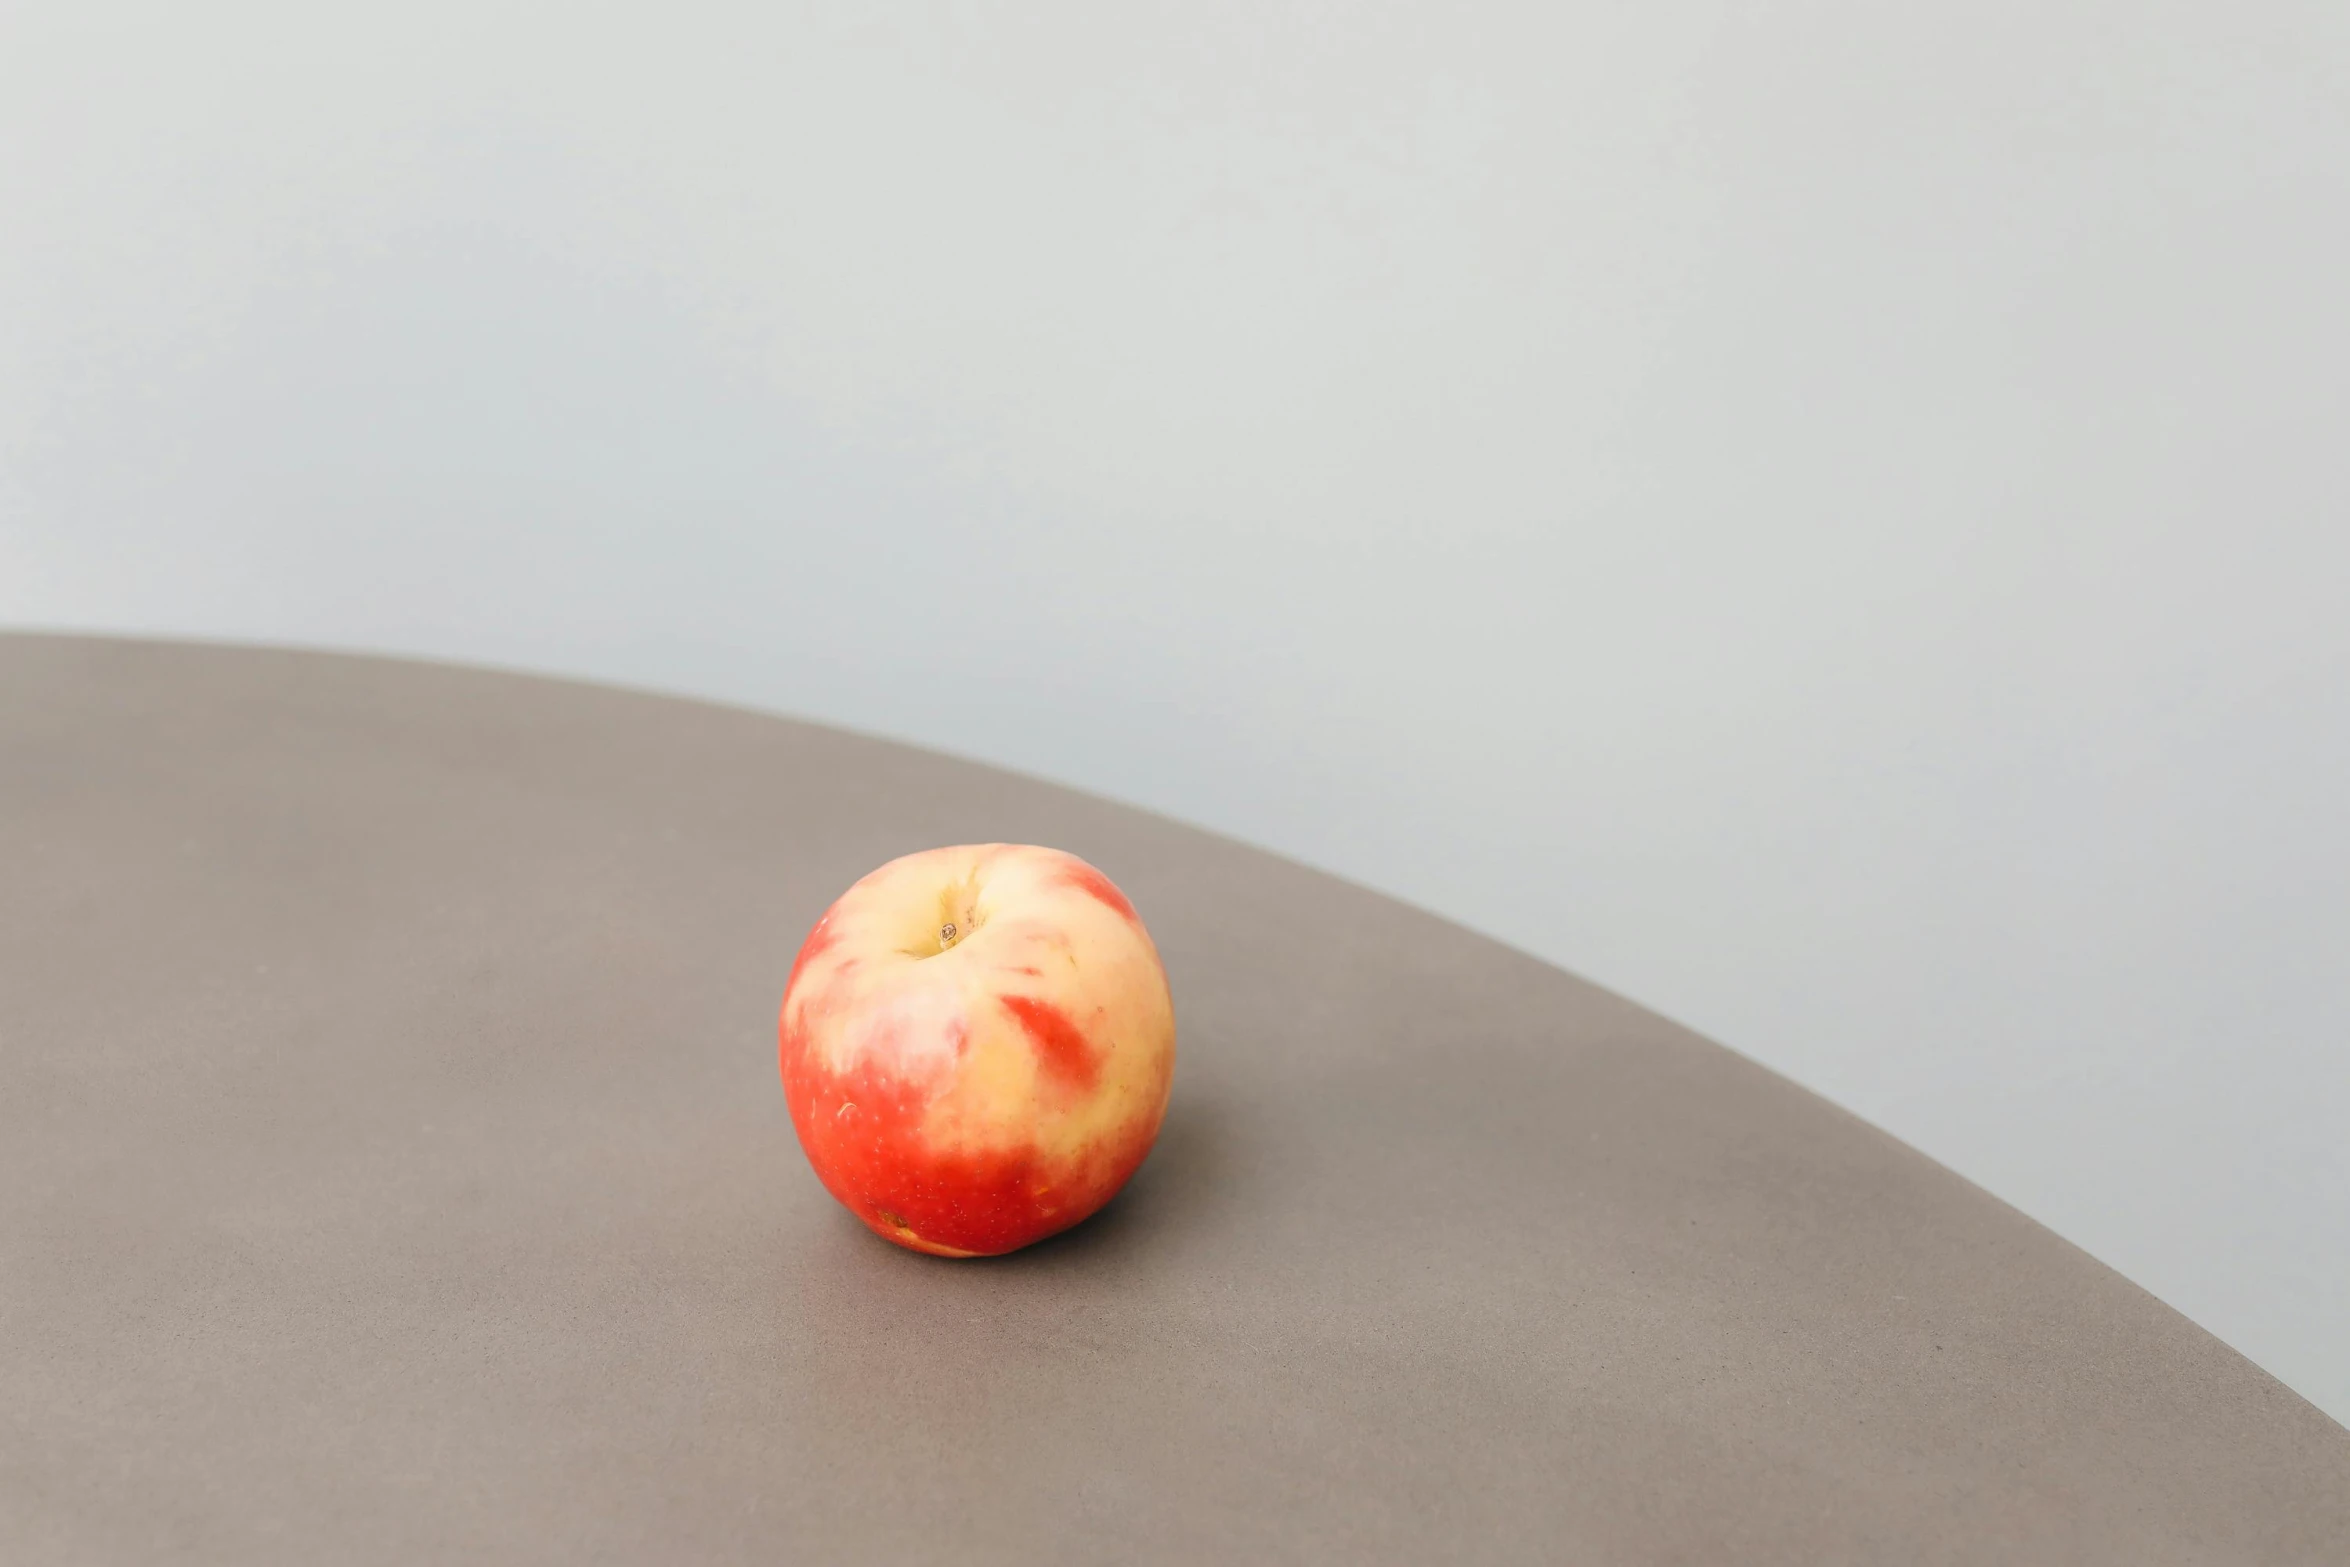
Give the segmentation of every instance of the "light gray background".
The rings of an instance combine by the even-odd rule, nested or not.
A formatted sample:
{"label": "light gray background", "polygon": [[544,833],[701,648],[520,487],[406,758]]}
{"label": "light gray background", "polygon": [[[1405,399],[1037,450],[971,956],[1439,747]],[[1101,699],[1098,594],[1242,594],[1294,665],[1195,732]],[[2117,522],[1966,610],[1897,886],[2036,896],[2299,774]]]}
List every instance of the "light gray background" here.
{"label": "light gray background", "polygon": [[2330,1411],[2350,1418],[2350,615],[2350,8],[2313,5],[1227,5],[869,8],[127,7],[82,2],[0,12],[0,621],[394,649],[602,677],[756,703],[1008,763],[1228,830],[1456,916],[1686,1020],[1882,1124],[2121,1268]]}

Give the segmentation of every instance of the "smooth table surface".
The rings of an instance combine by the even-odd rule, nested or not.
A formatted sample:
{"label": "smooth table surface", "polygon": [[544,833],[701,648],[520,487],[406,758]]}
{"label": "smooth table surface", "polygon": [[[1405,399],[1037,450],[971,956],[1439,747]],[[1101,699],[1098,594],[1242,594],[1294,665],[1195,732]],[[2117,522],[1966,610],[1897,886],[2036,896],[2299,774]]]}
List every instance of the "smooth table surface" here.
{"label": "smooth table surface", "polygon": [[[2350,1562],[2350,1434],[2136,1287],[1925,1158],[1739,1057],[1544,964],[1389,900],[1206,834],[1029,780],[838,732],[673,699],[396,661],[59,638],[0,637],[0,1561],[33,1563],[806,1562]],[[1007,1259],[945,1263],[879,1242],[824,1195],[795,1148],[775,1070],[774,1009],[797,942],[840,888],[897,852],[978,839],[1050,842],[1095,860],[1132,894],[1168,960],[1182,1030],[1175,1097],[1161,1145],[1125,1196],[1077,1231]]]}

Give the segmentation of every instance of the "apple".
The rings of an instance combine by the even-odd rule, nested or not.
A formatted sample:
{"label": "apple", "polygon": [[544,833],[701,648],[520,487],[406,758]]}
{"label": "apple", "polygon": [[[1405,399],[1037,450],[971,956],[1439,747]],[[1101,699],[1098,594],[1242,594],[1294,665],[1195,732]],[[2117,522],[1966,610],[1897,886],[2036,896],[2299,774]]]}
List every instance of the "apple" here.
{"label": "apple", "polygon": [[1078,857],[1047,847],[998,844],[937,848],[896,859],[858,880],[820,919],[797,954],[780,1013],[780,1069],[799,1144],[827,1190],[878,1235],[918,1251],[953,1257],[1008,1253],[1080,1222],[1113,1197],[1148,1155],[1164,1116],[1174,1064],[1175,1024],[1165,972],[1154,944],[1128,900],[1104,874]]}

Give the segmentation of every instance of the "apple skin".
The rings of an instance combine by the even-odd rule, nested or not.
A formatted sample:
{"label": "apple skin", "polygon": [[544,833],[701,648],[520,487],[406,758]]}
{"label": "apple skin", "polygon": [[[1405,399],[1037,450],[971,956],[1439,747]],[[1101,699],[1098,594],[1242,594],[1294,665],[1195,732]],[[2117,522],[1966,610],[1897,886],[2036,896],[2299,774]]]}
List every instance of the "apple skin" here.
{"label": "apple skin", "polygon": [[780,1015],[780,1073],[799,1142],[824,1187],[873,1231],[904,1247],[943,1256],[995,1255],[1018,1249],[1084,1220],[1116,1194],[1147,1156],[1163,1119],[1174,1067],[1175,1027],[1165,968],[1127,898],[1094,866],[1053,848],[1000,844],[939,848],[893,860],[856,882],[820,919],[797,954]]}

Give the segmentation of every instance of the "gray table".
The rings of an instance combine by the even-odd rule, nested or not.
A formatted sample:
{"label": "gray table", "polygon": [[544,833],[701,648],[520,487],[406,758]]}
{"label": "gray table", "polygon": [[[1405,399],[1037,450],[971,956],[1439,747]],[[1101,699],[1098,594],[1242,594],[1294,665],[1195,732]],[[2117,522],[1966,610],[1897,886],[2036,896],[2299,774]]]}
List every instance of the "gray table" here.
{"label": "gray table", "polygon": [[[2120,1277],[1917,1154],[1740,1058],[1557,970],[1386,899],[1189,829],[1024,779],[841,733],[693,703],[446,668],[321,656],[16,636],[0,639],[0,1552],[7,1563],[902,1562],[2350,1562],[2350,1434]],[[1098,862],[1130,890],[1165,950],[1183,1030],[1175,1099],[1161,1146],[1130,1190],[1092,1223],[1010,1259],[948,1264],[878,1242],[824,1196],[794,1146],[774,1068],[773,1009],[797,940],[838,889],[899,851],[981,838],[1054,842]]]}

